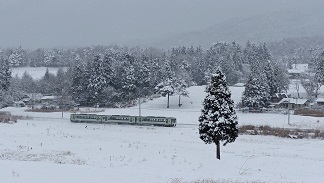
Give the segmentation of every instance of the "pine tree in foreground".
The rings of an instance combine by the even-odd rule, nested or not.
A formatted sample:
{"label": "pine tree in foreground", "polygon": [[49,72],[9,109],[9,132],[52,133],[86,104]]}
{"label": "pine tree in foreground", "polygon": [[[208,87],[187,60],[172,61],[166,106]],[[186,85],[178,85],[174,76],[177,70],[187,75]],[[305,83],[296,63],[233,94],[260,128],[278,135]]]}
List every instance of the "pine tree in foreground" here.
{"label": "pine tree in foreground", "polygon": [[207,97],[204,99],[202,113],[199,119],[199,130],[200,138],[207,144],[215,143],[217,148],[217,159],[220,159],[220,141],[225,141],[224,146],[228,143],[234,142],[238,135],[238,125],[236,113],[234,109],[234,103],[231,98],[231,94],[227,86],[226,78],[222,72],[218,68],[215,74],[212,75],[210,85],[206,89]]}

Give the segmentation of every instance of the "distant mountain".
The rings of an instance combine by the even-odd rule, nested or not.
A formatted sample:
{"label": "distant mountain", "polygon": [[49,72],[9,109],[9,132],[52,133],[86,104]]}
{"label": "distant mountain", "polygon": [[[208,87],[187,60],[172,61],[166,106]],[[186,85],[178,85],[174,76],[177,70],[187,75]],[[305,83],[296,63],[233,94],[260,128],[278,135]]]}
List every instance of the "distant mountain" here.
{"label": "distant mountain", "polygon": [[227,42],[235,41],[239,43],[246,43],[247,39],[253,42],[269,42],[281,40],[285,38],[302,37],[324,36],[324,23],[322,23],[323,12],[302,13],[297,11],[283,11],[283,10],[267,14],[245,18],[239,18],[231,19],[225,22],[217,24],[205,30],[197,32],[190,32],[171,36],[161,40],[147,44],[150,46],[155,46],[167,48],[173,46],[178,46],[185,45],[183,46],[200,45],[206,48],[211,46],[213,42],[222,41],[229,41]]}

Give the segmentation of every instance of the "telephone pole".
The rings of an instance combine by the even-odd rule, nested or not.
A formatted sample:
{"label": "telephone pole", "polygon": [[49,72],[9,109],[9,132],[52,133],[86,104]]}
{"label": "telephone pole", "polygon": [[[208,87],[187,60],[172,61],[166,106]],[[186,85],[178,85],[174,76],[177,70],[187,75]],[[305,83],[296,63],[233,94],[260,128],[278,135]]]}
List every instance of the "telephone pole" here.
{"label": "telephone pole", "polygon": [[141,117],[141,98],[139,98],[139,117]]}

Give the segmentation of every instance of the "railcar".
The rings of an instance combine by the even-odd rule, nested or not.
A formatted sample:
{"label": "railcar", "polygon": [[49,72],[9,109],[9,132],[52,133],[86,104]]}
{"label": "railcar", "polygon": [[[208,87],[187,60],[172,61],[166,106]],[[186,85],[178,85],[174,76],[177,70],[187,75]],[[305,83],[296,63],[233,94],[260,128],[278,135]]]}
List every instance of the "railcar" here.
{"label": "railcar", "polygon": [[161,126],[165,126],[169,127],[176,126],[177,122],[176,123],[176,118],[172,117],[168,117],[150,116],[140,116],[120,115],[107,115],[87,114],[71,114],[70,116],[70,120],[71,122],[82,123],[99,123],[108,124],[112,123],[119,124],[123,124],[144,125],[150,125]]}

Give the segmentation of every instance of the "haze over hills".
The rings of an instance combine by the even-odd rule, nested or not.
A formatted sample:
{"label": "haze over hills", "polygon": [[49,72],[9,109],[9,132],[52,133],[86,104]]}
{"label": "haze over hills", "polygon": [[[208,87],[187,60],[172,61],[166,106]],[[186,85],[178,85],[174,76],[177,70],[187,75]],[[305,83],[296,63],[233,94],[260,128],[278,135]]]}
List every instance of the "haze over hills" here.
{"label": "haze over hills", "polygon": [[253,42],[269,42],[281,40],[285,38],[306,37],[315,37],[317,36],[324,37],[324,24],[319,23],[322,15],[319,11],[312,14],[308,13],[302,13],[298,11],[289,11],[281,10],[283,11],[278,11],[261,15],[252,16],[247,18],[235,18],[219,23],[204,30],[174,35],[166,38],[159,41],[148,43],[148,45],[168,48],[169,47],[183,45],[187,46],[196,45],[200,45],[203,47],[207,48],[211,46],[213,42],[222,41],[226,41],[230,42],[235,41],[242,44],[246,43],[247,39]]}
{"label": "haze over hills", "polygon": [[324,14],[321,8],[324,4],[324,0],[314,0],[310,1],[300,0],[232,0],[228,1],[222,0],[115,0],[58,0],[54,1],[46,0],[32,0],[28,1],[22,0],[0,0],[0,41],[0,47],[3,48],[20,46],[33,49],[42,48],[75,47],[97,45],[107,45],[114,44],[132,46],[155,46],[166,47],[184,45],[201,45],[209,46],[213,42],[221,40],[244,42],[248,39],[255,41],[261,41],[280,40],[285,37],[323,35],[323,27],[321,20]]}

